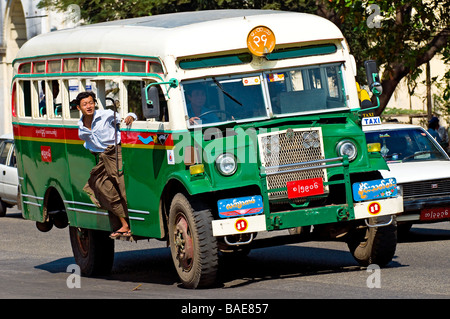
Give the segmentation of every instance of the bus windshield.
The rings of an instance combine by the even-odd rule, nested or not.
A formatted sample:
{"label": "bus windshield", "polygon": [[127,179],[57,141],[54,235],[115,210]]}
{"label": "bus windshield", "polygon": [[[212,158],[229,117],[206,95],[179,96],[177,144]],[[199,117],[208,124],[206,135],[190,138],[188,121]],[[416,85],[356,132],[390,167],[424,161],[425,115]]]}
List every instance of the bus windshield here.
{"label": "bus windshield", "polygon": [[317,112],[346,107],[345,91],[341,74],[341,64],[333,64],[331,65],[318,65],[307,67],[286,70],[282,72],[268,73],[266,75],[269,91],[272,110],[275,115],[281,115],[302,112]]}
{"label": "bus windshield", "polygon": [[268,118],[270,113],[276,116],[284,116],[307,112],[322,112],[346,107],[345,91],[341,73],[341,64],[326,64],[297,68],[285,69],[280,71],[246,75],[222,77],[212,77],[183,83],[187,113],[190,126],[234,121],[247,121]]}

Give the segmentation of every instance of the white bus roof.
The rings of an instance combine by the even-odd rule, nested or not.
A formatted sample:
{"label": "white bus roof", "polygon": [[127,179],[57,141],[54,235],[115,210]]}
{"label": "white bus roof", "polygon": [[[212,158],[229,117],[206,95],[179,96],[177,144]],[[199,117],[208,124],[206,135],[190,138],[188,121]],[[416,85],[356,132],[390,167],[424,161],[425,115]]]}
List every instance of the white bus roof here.
{"label": "white bus roof", "polygon": [[46,33],[33,38],[23,45],[16,58],[20,59],[72,53],[113,54],[162,57],[170,55],[176,58],[214,52],[245,50],[246,46],[247,35],[254,27],[262,25],[269,27],[275,35],[277,45],[325,40],[344,39],[341,31],[331,22],[318,16],[302,13],[265,10],[213,10],[165,14],[96,24]]}

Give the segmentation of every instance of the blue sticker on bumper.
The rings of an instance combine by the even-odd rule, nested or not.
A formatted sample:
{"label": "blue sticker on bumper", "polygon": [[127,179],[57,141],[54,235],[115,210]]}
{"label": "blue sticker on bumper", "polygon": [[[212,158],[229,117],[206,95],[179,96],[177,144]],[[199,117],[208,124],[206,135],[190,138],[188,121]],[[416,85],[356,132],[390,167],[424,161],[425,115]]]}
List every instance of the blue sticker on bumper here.
{"label": "blue sticker on bumper", "polygon": [[395,178],[390,178],[386,179],[376,180],[357,183],[352,184],[353,196],[355,201],[364,201],[385,198],[394,197],[398,195],[397,184]]}
{"label": "blue sticker on bumper", "polygon": [[218,200],[218,210],[220,218],[236,217],[254,215],[258,214],[263,213],[263,205],[262,196],[258,195],[253,196],[245,197]]}

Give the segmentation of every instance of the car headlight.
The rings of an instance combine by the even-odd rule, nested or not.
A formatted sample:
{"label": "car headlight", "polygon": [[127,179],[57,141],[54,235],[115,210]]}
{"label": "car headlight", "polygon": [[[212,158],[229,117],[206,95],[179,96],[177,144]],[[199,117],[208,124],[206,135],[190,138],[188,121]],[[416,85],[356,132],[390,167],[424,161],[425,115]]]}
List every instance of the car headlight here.
{"label": "car headlight", "polygon": [[236,172],[237,168],[237,164],[235,156],[229,153],[225,153],[220,155],[219,155],[216,159],[215,163],[218,170],[222,175],[227,176],[233,175]]}
{"label": "car headlight", "polygon": [[336,148],[336,150],[339,156],[343,156],[347,154],[349,161],[353,161],[357,156],[357,148],[355,144],[352,141],[348,140],[344,140],[340,142],[339,142]]}

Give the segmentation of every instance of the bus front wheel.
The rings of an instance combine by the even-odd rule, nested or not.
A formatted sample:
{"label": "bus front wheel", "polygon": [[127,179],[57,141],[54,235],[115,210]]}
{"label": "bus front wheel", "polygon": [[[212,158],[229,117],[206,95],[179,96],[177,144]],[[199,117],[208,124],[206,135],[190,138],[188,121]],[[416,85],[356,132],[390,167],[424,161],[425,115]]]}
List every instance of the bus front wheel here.
{"label": "bus front wheel", "polygon": [[82,275],[87,276],[105,275],[109,274],[112,268],[114,257],[114,241],[108,237],[109,233],[107,232],[95,230],[79,228],[70,226],[69,230],[72,249],[76,263],[80,268]]}
{"label": "bus front wheel", "polygon": [[194,289],[198,287],[204,287],[212,285],[216,279],[218,267],[218,253],[217,240],[212,234],[212,228],[211,223],[213,219],[210,208],[202,209],[199,204],[194,200],[190,200],[184,195],[179,193],[174,196],[170,207],[168,228],[169,232],[169,241],[171,253],[175,267],[184,287]]}
{"label": "bus front wheel", "polygon": [[[390,225],[379,227],[368,227],[351,231],[348,235],[347,242],[349,249],[353,256],[360,265],[365,267],[371,264],[376,264],[381,267],[387,265],[393,258],[395,253],[397,242],[397,226],[395,216],[394,219]],[[372,217],[369,221],[372,226],[376,221]]]}

